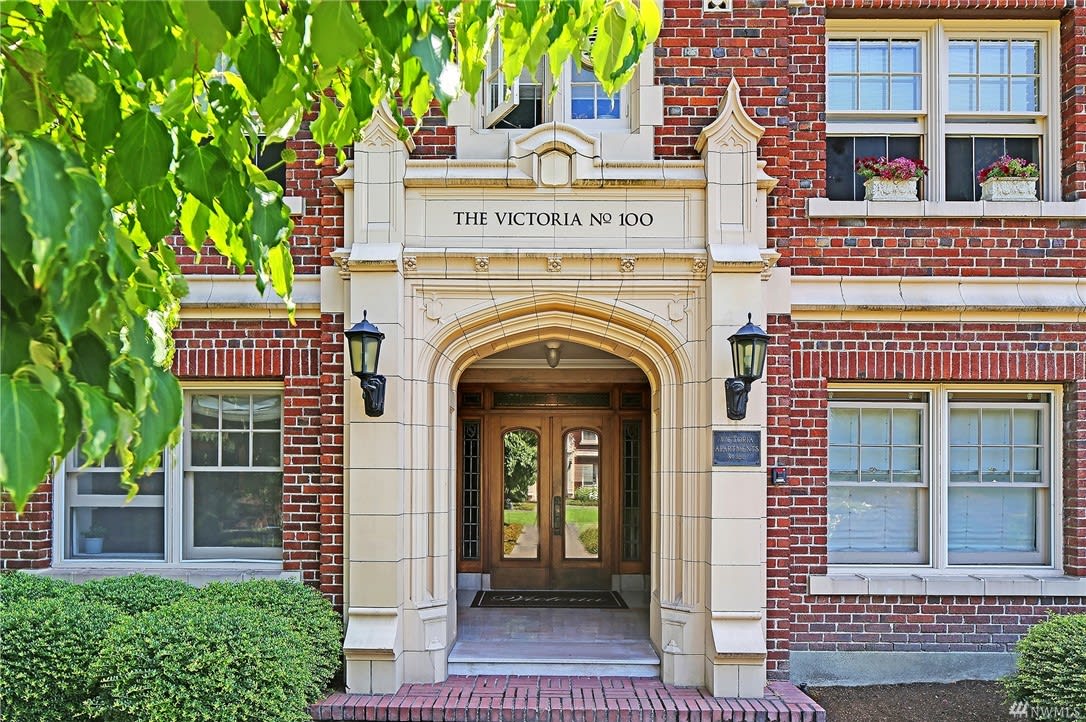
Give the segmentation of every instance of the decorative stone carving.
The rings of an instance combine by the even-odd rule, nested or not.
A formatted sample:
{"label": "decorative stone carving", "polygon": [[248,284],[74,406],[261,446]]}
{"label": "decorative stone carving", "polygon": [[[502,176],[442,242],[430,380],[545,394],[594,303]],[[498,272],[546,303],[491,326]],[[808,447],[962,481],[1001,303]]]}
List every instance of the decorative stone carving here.
{"label": "decorative stone carving", "polygon": [[1037,184],[1038,178],[1022,178],[1000,177],[998,178],[990,178],[981,184],[981,200],[990,201],[1037,201]]}
{"label": "decorative stone carving", "polygon": [[914,201],[918,200],[917,187],[918,179],[914,178],[902,180],[879,178],[869,178],[864,184],[865,190],[865,201]]}
{"label": "decorative stone carving", "polygon": [[562,256],[548,256],[547,267],[548,272],[562,272]]}
{"label": "decorative stone carving", "polygon": [[694,274],[703,275],[707,272],[707,259],[703,258],[694,258],[692,262],[692,267],[691,269]]}
{"label": "decorative stone carving", "polygon": [[412,255],[413,256],[403,256],[403,268],[405,272],[415,272],[418,266],[417,257]]}
{"label": "decorative stone carving", "polygon": [[488,272],[490,267],[489,256],[476,256],[474,260],[474,267],[476,272]]}
{"label": "decorative stone carving", "polygon": [[620,272],[625,273],[631,273],[635,271],[636,265],[636,257],[630,256],[625,256],[620,258],[619,267]]}
{"label": "decorative stone carving", "polygon": [[674,322],[680,321],[686,316],[687,310],[687,303],[681,299],[677,297],[668,303],[668,311],[669,319]]}
{"label": "decorative stone carving", "polygon": [[443,304],[434,295],[424,300],[424,313],[429,320],[438,321],[441,319],[443,311]]}

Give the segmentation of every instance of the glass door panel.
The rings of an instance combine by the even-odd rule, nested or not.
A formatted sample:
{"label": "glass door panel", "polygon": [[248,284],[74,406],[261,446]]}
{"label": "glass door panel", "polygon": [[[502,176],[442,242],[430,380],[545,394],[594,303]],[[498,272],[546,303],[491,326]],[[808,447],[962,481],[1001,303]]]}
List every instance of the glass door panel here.
{"label": "glass door panel", "polygon": [[594,560],[600,558],[600,548],[602,541],[600,535],[600,435],[594,430],[581,428],[565,432],[563,440],[563,482],[564,504],[563,517],[564,555],[565,559]]}
{"label": "glass door panel", "polygon": [[506,559],[538,559],[540,554],[539,455],[540,441],[538,432],[527,429],[515,429],[502,434],[503,464],[503,502],[502,557]]}

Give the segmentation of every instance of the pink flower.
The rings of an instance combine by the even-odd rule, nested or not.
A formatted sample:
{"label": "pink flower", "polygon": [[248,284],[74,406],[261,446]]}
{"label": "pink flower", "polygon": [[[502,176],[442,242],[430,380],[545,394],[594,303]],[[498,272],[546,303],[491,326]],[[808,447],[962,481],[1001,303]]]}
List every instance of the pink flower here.
{"label": "pink flower", "polygon": [[1038,165],[1023,158],[1009,156],[1005,154],[981,170],[977,176],[978,182],[982,183],[993,178],[1037,178],[1039,174]]}
{"label": "pink flower", "polygon": [[877,178],[889,180],[907,180],[915,178],[923,178],[928,169],[921,160],[899,157],[889,160],[884,156],[862,158],[857,161],[855,167],[856,172],[866,179]]}

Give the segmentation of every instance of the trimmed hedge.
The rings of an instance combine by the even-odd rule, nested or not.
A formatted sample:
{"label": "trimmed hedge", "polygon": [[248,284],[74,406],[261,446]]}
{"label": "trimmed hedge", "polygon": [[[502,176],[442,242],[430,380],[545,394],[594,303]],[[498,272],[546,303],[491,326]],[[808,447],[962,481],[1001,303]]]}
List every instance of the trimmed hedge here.
{"label": "trimmed hedge", "polygon": [[321,697],[327,685],[340,666],[343,636],[341,617],[320,593],[298,582],[283,580],[250,580],[238,583],[212,583],[194,591],[194,597],[201,602],[245,605],[277,615],[285,620],[291,629],[297,630],[307,646],[308,667],[313,679],[307,690],[307,698],[313,702]]}
{"label": "trimmed hedge", "polygon": [[37,599],[54,598],[77,589],[79,587],[66,581],[41,574],[33,574],[20,571],[8,572],[0,572],[0,608]]}
{"label": "trimmed hedge", "polygon": [[[0,639],[3,645],[3,659],[0,665],[0,711],[5,722],[68,722],[90,718],[85,707],[85,701],[99,679],[91,664],[101,656],[109,629],[124,617],[114,606],[97,601],[88,600],[76,593],[62,593],[52,598],[25,598],[13,603],[6,599],[0,614]],[[22,587],[40,590],[49,587]]]}
{"label": "trimmed hedge", "polygon": [[1086,614],[1061,615],[1051,614],[1048,619],[1032,627],[1016,646],[1018,656],[1016,674],[1002,680],[1005,693],[1010,702],[1024,702],[1040,712],[1050,711],[1062,719],[1086,722]]}
{"label": "trimmed hedge", "polygon": [[191,592],[193,588],[187,583],[177,580],[142,574],[134,574],[126,576],[105,578],[86,582],[78,587],[85,597],[111,604],[127,614],[134,615],[170,604]]}
{"label": "trimmed hedge", "polygon": [[102,681],[99,694],[90,706],[102,717],[113,722],[239,722],[253,720],[275,720],[279,722],[308,722],[306,691],[311,684],[309,657],[303,636],[279,616],[241,605],[216,604],[193,596],[121,621],[111,629],[101,657],[93,664],[93,674]]}

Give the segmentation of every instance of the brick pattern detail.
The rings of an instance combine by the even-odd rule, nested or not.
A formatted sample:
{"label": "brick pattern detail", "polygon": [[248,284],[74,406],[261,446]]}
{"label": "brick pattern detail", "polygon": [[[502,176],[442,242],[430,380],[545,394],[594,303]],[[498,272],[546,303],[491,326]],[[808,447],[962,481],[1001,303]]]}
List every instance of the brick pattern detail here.
{"label": "brick pattern detail", "polygon": [[655,679],[606,677],[487,676],[465,677],[452,676],[445,683],[404,685],[395,695],[359,695],[336,693],[309,708],[314,720],[360,720],[379,722],[409,719],[418,722],[520,722],[524,720],[543,722],[739,722],[746,720],[763,720],[767,722],[826,722],[826,712],[796,687],[784,682],[769,683],[764,699],[713,698],[700,689],[666,685]]}
{"label": "brick pattern detail", "polygon": [[344,606],[344,569],[346,563],[344,537],[344,436],[345,408],[343,371],[345,364],[342,329],[344,325],[344,314],[324,314],[321,318],[321,347],[320,408],[322,424],[320,431],[320,464],[321,486],[319,508],[319,523],[316,529],[320,539],[319,577],[321,590],[339,610]]}
{"label": "brick pattern detail", "polygon": [[52,528],[53,519],[52,508],[53,501],[52,481],[48,480],[32,495],[21,515],[17,516],[13,505],[5,493],[0,507],[0,569],[37,569],[46,568],[50,565],[53,539]]}
{"label": "brick pattern detail", "polygon": [[[173,370],[181,380],[221,380],[227,389],[233,381],[264,379],[282,381],[284,398],[283,415],[283,570],[300,572],[305,583],[321,587],[320,564],[322,551],[321,516],[322,495],[326,492],[321,473],[322,399],[320,384],[321,330],[318,321],[305,319],[291,327],[286,321],[252,320],[184,320],[175,331],[176,351]],[[333,493],[341,493],[341,486],[335,486]]]}

